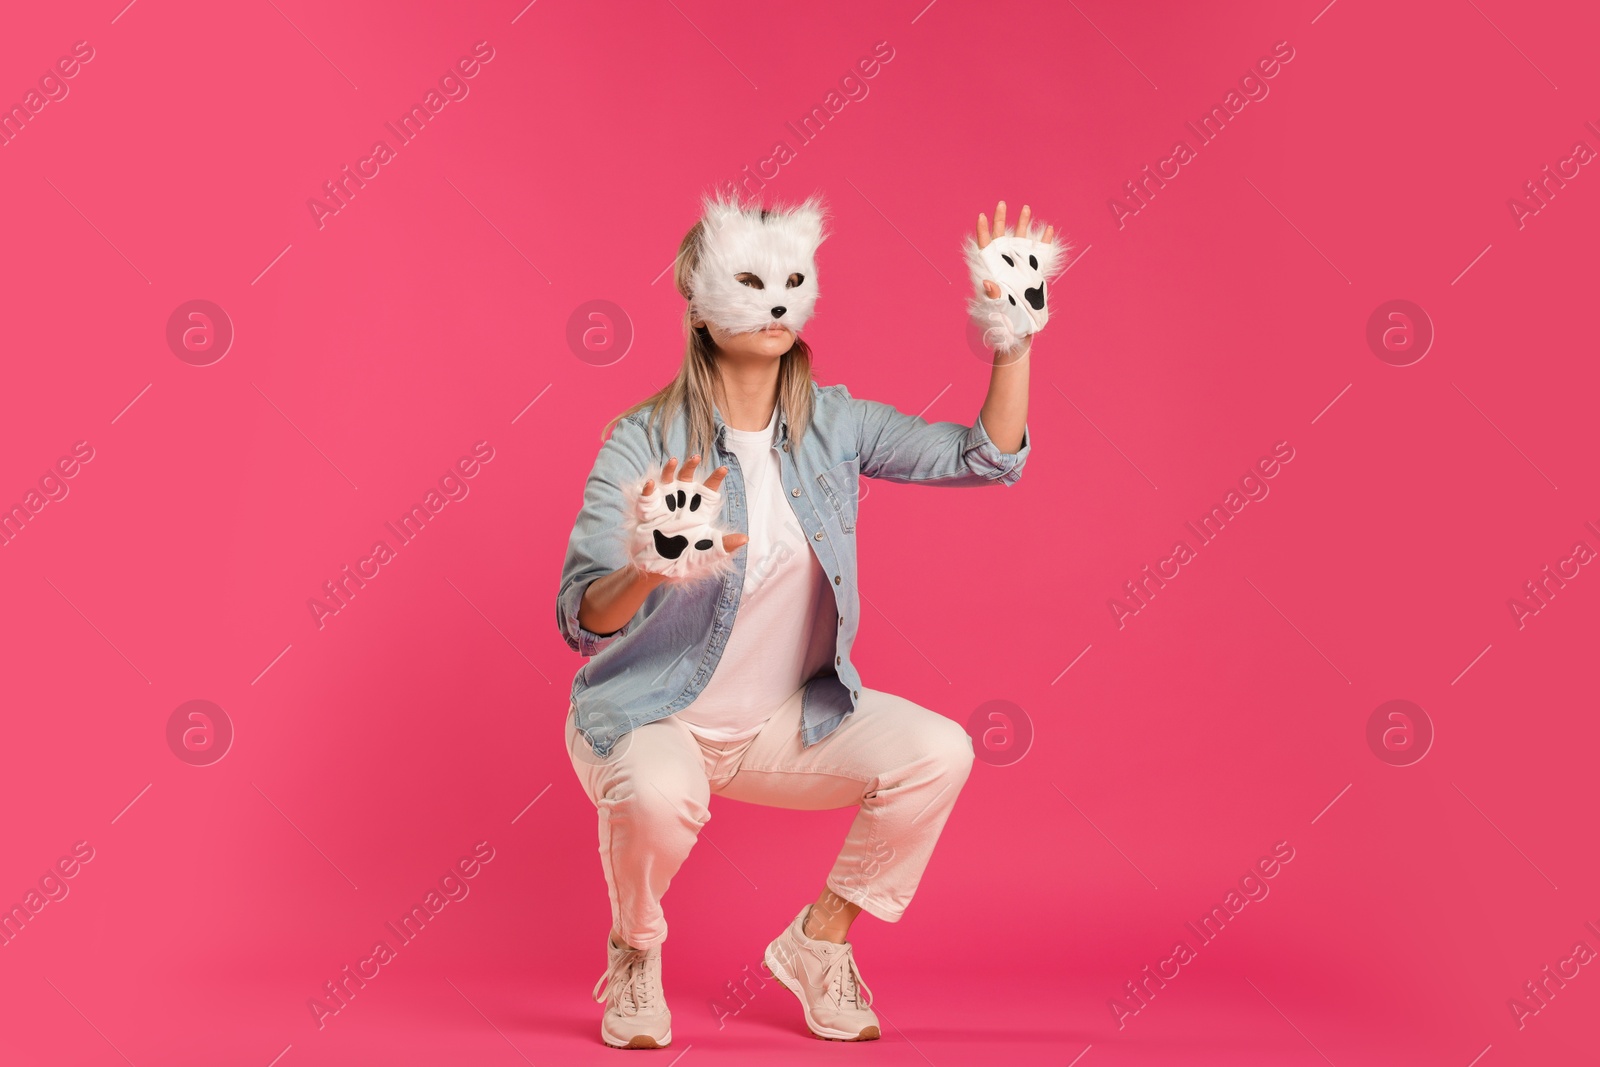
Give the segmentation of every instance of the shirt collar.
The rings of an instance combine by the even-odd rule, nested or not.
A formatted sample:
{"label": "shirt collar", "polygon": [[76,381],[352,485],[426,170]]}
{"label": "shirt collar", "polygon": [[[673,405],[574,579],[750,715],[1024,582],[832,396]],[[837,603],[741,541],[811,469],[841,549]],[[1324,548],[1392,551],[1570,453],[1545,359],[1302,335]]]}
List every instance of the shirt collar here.
{"label": "shirt collar", "polygon": [[[726,432],[728,428],[722,417],[718,408],[713,404],[714,441],[719,450],[726,450]],[[780,403],[776,411],[777,433],[776,441],[780,443],[787,442],[789,438],[787,414]]]}

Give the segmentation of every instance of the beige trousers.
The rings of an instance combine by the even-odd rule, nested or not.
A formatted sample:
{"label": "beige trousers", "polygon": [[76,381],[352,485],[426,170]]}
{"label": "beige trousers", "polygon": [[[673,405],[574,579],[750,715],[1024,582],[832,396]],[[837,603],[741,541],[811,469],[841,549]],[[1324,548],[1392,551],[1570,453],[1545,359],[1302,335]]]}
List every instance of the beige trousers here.
{"label": "beige trousers", "polygon": [[568,713],[567,740],[575,771],[599,814],[599,846],[616,931],[634,948],[648,948],[668,934],[661,900],[710,816],[709,801],[712,794],[752,803],[801,810],[860,808],[825,885],[879,919],[897,922],[912,897],[974,759],[970,739],[958,723],[894,695],[863,688],[856,710],[826,737],[807,749],[799,741],[802,689],[789,698],[753,738],[727,743],[702,742],[674,715],[629,731],[605,760],[598,760]]}

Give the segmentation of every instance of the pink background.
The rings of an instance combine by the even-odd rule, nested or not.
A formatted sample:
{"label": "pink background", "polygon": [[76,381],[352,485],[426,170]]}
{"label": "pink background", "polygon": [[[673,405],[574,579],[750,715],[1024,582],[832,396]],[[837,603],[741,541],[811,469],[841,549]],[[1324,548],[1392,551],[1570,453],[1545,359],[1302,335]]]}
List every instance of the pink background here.
{"label": "pink background", "polygon": [[[604,421],[669,377],[681,353],[680,299],[662,277],[703,191],[790,146],[766,197],[827,196],[835,216],[811,340],[821,380],[935,419],[972,420],[987,374],[966,343],[959,238],[1000,197],[1062,227],[1080,248],[1034,356],[1033,458],[1014,489],[961,494],[876,484],[863,502],[864,678],[962,721],[988,700],[1018,704],[1035,737],[1020,762],[978,766],[905,922],[857,926],[858,955],[887,1023],[884,1041],[850,1050],[809,1041],[792,998],[770,983],[735,1014],[727,986],[818,887],[850,813],[798,814],[722,803],[670,895],[666,975],[683,1062],[768,1062],[1182,1064],[1573,1064],[1595,1043],[1600,974],[1585,966],[1521,1030],[1506,1002],[1600,927],[1593,666],[1600,580],[1586,567],[1520,629],[1507,601],[1600,525],[1594,439],[1594,250],[1600,183],[1588,165],[1521,227],[1506,202],[1600,126],[1592,8],[1508,3],[1139,5],[821,4],[787,7],[715,0],[357,5],[112,1],[14,8],[0,37],[0,100],[18,100],[80,39],[95,55],[0,153],[7,216],[0,503],[22,502],[56,460],[87,440],[94,456],[0,553],[6,735],[0,899],[15,903],[79,840],[95,855],[0,953],[5,1063],[260,1064],[607,1063],[589,996],[608,919],[593,818],[561,747],[566,690],[578,665],[551,618],[563,546]],[[319,1031],[306,1002],[481,840],[495,851],[470,888]],[[481,440],[495,456],[427,529],[320,630],[305,604]],[[1295,450],[1269,488],[1121,629],[1106,603],[1282,440]],[[306,204],[480,40],[494,50],[468,87],[320,230]],[[1108,202],[1283,40],[1294,50],[1268,88],[1120,229]],[[1121,1029],[1109,1003],[1280,840],[1296,858]],[[1390,366],[1365,341],[1368,316],[1391,298],[1420,305],[1438,335],[1420,363]],[[1367,745],[1367,719],[1391,698],[1419,704],[1437,735],[1422,761],[1394,767]],[[237,734],[221,762],[192,767],[167,745],[173,709],[197,698],[220,705]],[[224,359],[194,367],[167,346],[168,317],[194,298],[222,307],[237,334]],[[636,334],[622,359],[581,360],[565,340],[569,316],[591,299],[622,307]],[[788,129],[881,41],[894,55],[810,144]]]}

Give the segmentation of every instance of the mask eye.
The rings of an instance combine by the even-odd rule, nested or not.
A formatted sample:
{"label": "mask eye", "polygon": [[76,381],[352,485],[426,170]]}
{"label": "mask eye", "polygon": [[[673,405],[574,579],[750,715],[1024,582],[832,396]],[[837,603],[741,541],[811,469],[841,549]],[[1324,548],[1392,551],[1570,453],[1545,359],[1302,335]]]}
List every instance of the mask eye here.
{"label": "mask eye", "polygon": [[752,273],[746,272],[735,275],[736,280],[749,287],[759,290],[764,289],[764,284],[760,277]]}
{"label": "mask eye", "polygon": [[798,273],[792,273],[787,280],[786,288],[794,288],[804,283],[805,275]]}

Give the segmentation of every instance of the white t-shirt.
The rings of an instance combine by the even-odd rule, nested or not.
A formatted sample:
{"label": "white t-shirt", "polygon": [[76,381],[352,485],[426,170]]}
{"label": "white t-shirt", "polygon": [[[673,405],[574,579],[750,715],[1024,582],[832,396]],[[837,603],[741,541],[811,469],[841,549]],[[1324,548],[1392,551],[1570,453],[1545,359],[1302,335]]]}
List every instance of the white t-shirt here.
{"label": "white t-shirt", "polygon": [[767,428],[760,431],[726,430],[727,448],[737,459],[745,487],[750,542],[746,549],[746,571],[734,626],[713,675],[697,698],[677,715],[699,738],[718,742],[742,740],[757,733],[778,707],[832,659],[838,613],[826,577],[798,522],[781,483],[779,454],[773,442],[777,406]]}

